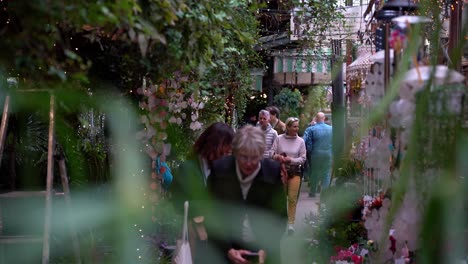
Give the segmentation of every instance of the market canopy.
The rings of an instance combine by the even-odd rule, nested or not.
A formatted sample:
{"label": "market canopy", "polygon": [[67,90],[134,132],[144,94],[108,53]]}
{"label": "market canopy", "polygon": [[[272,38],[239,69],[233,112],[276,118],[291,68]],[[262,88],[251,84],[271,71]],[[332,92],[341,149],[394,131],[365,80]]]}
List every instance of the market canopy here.
{"label": "market canopy", "polygon": [[346,67],[346,73],[347,79],[355,79],[359,77],[364,78],[367,74],[370,69],[371,65],[375,62],[371,59],[372,53],[372,48],[368,46],[361,46],[358,50],[358,56],[356,60]]}

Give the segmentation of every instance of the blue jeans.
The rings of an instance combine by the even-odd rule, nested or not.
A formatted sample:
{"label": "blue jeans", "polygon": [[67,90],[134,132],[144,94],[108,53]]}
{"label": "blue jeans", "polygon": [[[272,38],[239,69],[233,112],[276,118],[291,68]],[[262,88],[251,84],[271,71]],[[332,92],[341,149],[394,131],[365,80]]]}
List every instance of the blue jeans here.
{"label": "blue jeans", "polygon": [[315,194],[317,190],[318,182],[321,182],[321,189],[325,189],[329,187],[331,179],[331,174],[330,176],[331,168],[331,162],[332,160],[330,156],[311,156],[309,164],[309,173],[310,193]]}

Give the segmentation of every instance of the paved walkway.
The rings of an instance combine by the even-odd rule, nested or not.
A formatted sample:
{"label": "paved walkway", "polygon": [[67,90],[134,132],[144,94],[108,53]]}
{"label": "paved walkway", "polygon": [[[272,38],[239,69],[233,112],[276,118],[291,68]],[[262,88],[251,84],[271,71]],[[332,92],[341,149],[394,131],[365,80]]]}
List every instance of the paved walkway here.
{"label": "paved walkway", "polygon": [[300,194],[296,211],[295,232],[293,235],[287,235],[286,233],[281,242],[282,258],[282,263],[287,264],[302,264],[305,262],[301,253],[304,249],[304,243],[305,243],[303,234],[308,231],[303,230],[307,227],[305,220],[306,216],[312,213],[318,213],[318,207],[320,196],[318,195],[312,199],[308,195],[308,190],[309,188],[307,182],[303,182],[301,188],[301,192]]}
{"label": "paved walkway", "polygon": [[318,214],[318,204],[320,200],[320,197],[319,193],[316,197],[312,198],[308,196],[309,187],[307,182],[303,182],[301,187],[301,191],[300,196],[298,202],[296,214],[295,229],[298,230],[304,228],[305,224],[304,220],[306,216],[311,214],[312,213],[316,214],[317,212]]}

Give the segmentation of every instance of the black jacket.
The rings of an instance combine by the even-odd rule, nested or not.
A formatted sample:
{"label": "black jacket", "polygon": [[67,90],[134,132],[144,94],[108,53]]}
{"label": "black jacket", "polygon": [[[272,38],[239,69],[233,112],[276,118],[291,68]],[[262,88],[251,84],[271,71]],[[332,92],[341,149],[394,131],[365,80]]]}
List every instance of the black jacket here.
{"label": "black jacket", "polygon": [[204,180],[204,177],[197,157],[193,156],[181,164],[180,167],[174,170],[174,177],[171,188],[173,204],[177,212],[181,213],[183,216],[183,208],[184,201],[189,201],[189,215],[190,219],[195,216],[204,215],[203,211],[205,206],[203,205],[208,199],[208,195]]}
{"label": "black jacket", "polygon": [[[214,162],[210,177],[208,179],[208,191],[212,195],[211,214],[206,220],[210,239],[225,257],[229,248],[254,250],[261,249],[267,250],[267,263],[280,263],[280,241],[285,229],[287,216],[286,197],[280,174],[280,163],[270,159],[262,159],[261,164],[261,169],[253,181],[245,201],[243,198],[240,183],[236,171],[235,159],[232,155]],[[256,242],[247,244],[242,242],[242,223],[247,212],[251,226]]]}

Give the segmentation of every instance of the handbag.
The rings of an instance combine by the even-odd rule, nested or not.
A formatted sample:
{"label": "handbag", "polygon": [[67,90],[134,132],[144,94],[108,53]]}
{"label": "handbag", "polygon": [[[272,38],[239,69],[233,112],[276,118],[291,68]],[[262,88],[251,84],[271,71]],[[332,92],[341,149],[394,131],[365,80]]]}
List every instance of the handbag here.
{"label": "handbag", "polygon": [[300,165],[286,165],[286,169],[288,173],[288,178],[298,175],[302,177],[302,166]]}
{"label": "handbag", "polygon": [[203,249],[206,245],[208,239],[208,235],[204,223],[204,216],[197,216],[189,220],[188,225],[188,230],[189,244],[191,249],[192,259],[197,261],[198,256],[203,255]]}
{"label": "handbag", "polygon": [[286,167],[284,163],[281,163],[280,168],[281,182],[282,180],[283,185],[286,185],[289,177]]}
{"label": "handbag", "polygon": [[185,201],[184,206],[184,219],[183,223],[182,240],[178,244],[175,256],[174,255],[173,263],[178,264],[193,264],[191,251],[188,236],[188,211],[189,205],[188,201]]}

